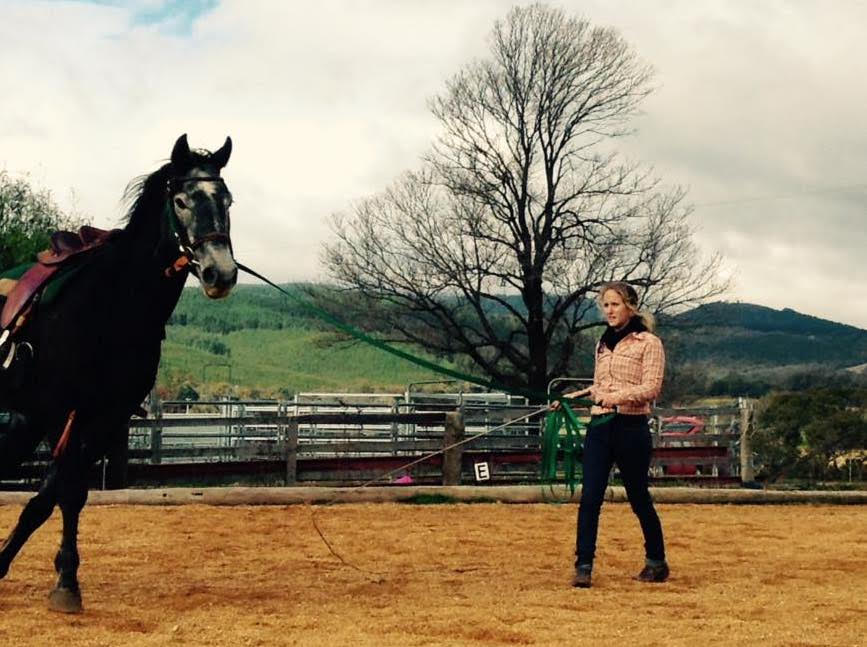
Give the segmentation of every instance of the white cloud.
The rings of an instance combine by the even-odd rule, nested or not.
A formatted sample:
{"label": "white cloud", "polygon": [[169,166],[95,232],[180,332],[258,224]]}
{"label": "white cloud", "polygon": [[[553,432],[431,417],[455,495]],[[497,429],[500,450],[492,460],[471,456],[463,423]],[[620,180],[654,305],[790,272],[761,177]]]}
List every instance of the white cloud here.
{"label": "white cloud", "polygon": [[[192,145],[215,149],[230,134],[236,147],[226,175],[237,200],[233,230],[238,257],[279,281],[318,277],[318,252],[328,233],[327,216],[388,185],[401,171],[415,166],[437,129],[425,103],[463,63],[483,54],[493,21],[507,13],[511,1],[330,1],[314,3],[227,0],[194,21],[188,34],[175,24],[143,23],[136,17],[166,5],[155,0],[110,4],[0,0],[3,98],[0,102],[0,168],[29,172],[63,201],[74,188],[80,206],[102,227],[118,223],[121,191],[133,176],[155,169],[168,155],[176,136],[187,131]],[[867,22],[867,4],[841,1],[830,12],[825,3],[686,2],[644,3],[567,0],[559,4],[598,23],[614,25],[656,69],[659,89],[646,103],[636,137],[623,141],[626,154],[653,163],[667,181],[689,186],[704,249],[721,248],[737,268],[737,287],[730,297],[780,307],[785,306],[867,327],[867,283],[850,280],[864,275],[864,159],[867,154],[867,85],[867,46],[860,31]],[[768,254],[772,248],[797,250],[794,268],[791,255]],[[817,194],[815,189],[850,185],[863,187]],[[776,200],[742,201],[761,196],[784,197]]]}

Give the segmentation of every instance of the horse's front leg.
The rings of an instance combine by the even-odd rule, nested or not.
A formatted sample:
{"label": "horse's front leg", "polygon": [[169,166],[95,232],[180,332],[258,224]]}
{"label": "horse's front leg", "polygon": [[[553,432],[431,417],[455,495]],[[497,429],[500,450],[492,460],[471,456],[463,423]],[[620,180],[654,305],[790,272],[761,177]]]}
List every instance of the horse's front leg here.
{"label": "horse's front leg", "polygon": [[56,465],[52,464],[45,479],[42,484],[38,493],[29,500],[19,516],[18,523],[0,548],[0,578],[5,577],[13,560],[34,531],[40,527],[51,515],[57,500],[57,470]]}
{"label": "horse's front leg", "polygon": [[57,490],[57,500],[61,509],[63,526],[61,546],[55,558],[55,568],[58,575],[57,584],[49,596],[49,606],[51,610],[68,613],[77,613],[82,611],[82,599],[77,575],[80,561],[77,545],[79,521],[80,514],[87,500],[88,490],[86,476],[87,466],[79,452],[62,457],[59,469],[59,486]]}

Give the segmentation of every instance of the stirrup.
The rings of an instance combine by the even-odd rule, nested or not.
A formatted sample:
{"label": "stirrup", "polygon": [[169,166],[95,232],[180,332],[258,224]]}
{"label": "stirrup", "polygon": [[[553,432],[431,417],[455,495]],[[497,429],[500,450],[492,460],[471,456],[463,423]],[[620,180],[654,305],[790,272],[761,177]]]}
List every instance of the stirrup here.
{"label": "stirrup", "polygon": [[5,371],[9,369],[13,363],[27,360],[33,358],[34,354],[32,345],[28,342],[17,343],[9,339],[8,330],[0,337],[0,371]]}

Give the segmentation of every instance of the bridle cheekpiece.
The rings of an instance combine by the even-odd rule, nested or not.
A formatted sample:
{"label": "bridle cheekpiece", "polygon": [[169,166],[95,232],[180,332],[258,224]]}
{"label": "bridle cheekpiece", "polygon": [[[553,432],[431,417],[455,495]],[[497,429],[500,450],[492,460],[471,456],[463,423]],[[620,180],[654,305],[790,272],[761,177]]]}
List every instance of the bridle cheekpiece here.
{"label": "bridle cheekpiece", "polygon": [[198,277],[197,267],[199,263],[195,258],[194,251],[207,242],[217,241],[226,243],[231,252],[231,239],[228,232],[212,232],[194,240],[190,241],[185,230],[179,221],[174,209],[173,198],[180,192],[183,185],[188,182],[219,182],[225,184],[225,180],[219,176],[185,176],[181,177],[168,178],[166,186],[166,192],[169,203],[168,207],[169,227],[177,243],[181,254],[170,267],[165,270],[165,274],[168,278],[188,267]]}

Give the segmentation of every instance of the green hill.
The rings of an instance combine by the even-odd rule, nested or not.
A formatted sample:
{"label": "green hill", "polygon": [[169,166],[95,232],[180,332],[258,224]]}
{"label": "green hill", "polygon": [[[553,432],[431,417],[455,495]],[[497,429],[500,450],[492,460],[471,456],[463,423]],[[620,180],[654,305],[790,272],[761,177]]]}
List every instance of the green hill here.
{"label": "green hill", "polygon": [[705,304],[671,318],[670,321],[681,327],[685,326],[736,327],[765,332],[781,332],[794,334],[839,336],[844,335],[867,336],[867,331],[851,326],[800,313],[788,308],[778,310],[760,305],[725,302],[714,302]]}
{"label": "green hill", "polygon": [[[204,395],[222,394],[232,390],[239,395],[286,396],[296,392],[323,391],[354,392],[377,391],[402,392],[410,382],[435,380],[441,377],[365,344],[339,340],[327,324],[268,286],[238,285],[229,298],[218,302],[207,300],[198,288],[187,288],[168,325],[158,385],[166,396],[173,397],[185,383]],[[659,333],[665,342],[671,375],[700,375],[707,381],[722,378],[760,382],[763,390],[797,373],[831,371],[867,362],[867,331],[788,310],[779,310],[751,304],[717,302],[707,304],[676,316],[661,319]],[[288,289],[303,293],[305,287],[295,285]],[[584,363],[592,362],[591,356],[579,358]],[[590,335],[597,336],[601,330],[595,328]],[[428,357],[416,348],[410,351]]]}
{"label": "green hill", "polygon": [[854,327],[799,313],[789,309],[778,310],[753,304],[717,302],[700,306],[687,312],[661,321],[661,331],[673,356],[681,363],[700,362],[769,368],[799,365],[814,365],[835,369],[856,365],[867,361],[867,331]]}
{"label": "green hill", "polygon": [[[357,342],[340,339],[325,325],[300,306],[266,286],[239,285],[228,299],[216,302],[207,299],[198,288],[186,288],[168,326],[158,381],[164,397],[174,397],[181,385],[188,384],[203,395],[223,394],[231,390],[241,396],[286,397],[297,392],[323,391],[330,392],[403,392],[408,383],[440,379],[438,375],[377,349]],[[432,358],[417,349],[408,349],[421,357]]]}

